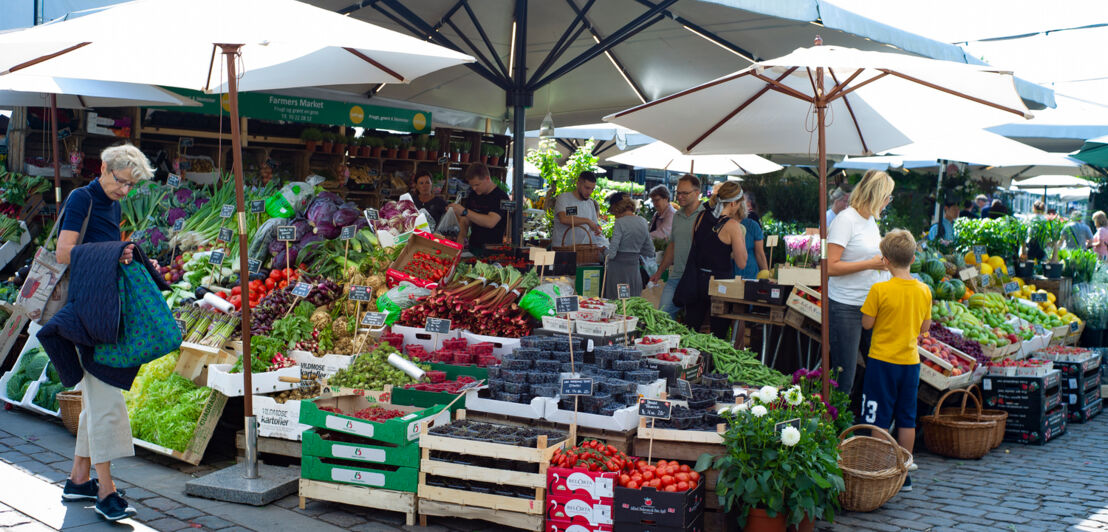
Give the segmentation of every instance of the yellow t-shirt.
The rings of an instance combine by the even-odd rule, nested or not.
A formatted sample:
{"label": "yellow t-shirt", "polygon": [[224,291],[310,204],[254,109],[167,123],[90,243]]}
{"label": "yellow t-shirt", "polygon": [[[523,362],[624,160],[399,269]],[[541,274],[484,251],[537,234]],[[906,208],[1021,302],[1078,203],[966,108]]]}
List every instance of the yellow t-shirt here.
{"label": "yellow t-shirt", "polygon": [[916,340],[923,322],[930,318],[931,304],[930,289],[920,281],[893,277],[887,281],[873,284],[861,309],[862,314],[875,317],[869,356],[875,359],[894,364],[907,365],[920,363]]}

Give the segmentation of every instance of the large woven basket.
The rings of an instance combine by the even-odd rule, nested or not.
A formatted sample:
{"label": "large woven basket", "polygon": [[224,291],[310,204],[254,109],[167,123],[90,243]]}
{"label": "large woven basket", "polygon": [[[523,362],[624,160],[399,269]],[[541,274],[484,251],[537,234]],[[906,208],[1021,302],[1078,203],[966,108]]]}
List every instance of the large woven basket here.
{"label": "large woven basket", "polygon": [[566,246],[566,238],[577,228],[571,228],[564,233],[561,246],[552,247],[552,250],[558,252],[576,252],[576,262],[578,265],[585,264],[598,264],[603,262],[603,256],[604,248],[593,244],[592,237],[589,231],[584,231],[588,239],[588,244],[579,243],[575,246],[572,245]]}
{"label": "large woven basket", "polygon": [[[998,424],[997,420],[982,420],[981,402],[967,391],[958,389],[949,391],[942,396],[936,405],[932,415],[922,416],[920,420],[925,444],[929,450],[943,456],[962,459],[979,459],[993,449],[994,433]],[[958,413],[946,414],[942,413],[942,406],[947,397],[958,392],[973,400],[976,406],[975,410],[966,412],[964,402]]]}
{"label": "large woven basket", "polygon": [[[839,436],[839,465],[842,471],[845,487],[839,498],[844,509],[849,511],[868,512],[878,509],[901,489],[908,472],[908,466],[912,459],[911,453],[899,445],[884,429],[871,425],[855,425],[842,432]],[[871,436],[862,436],[856,435],[844,440],[848,434],[859,429],[867,429],[871,431]]]}
{"label": "large woven basket", "polygon": [[82,395],[80,390],[74,391],[66,391],[56,394],[60,409],[60,414],[63,424],[68,431],[75,435],[78,433],[79,417],[82,411]]}
{"label": "large woven basket", "polygon": [[[997,425],[993,431],[993,437],[990,449],[995,449],[1003,442],[1008,414],[1006,411],[994,409],[980,409],[981,414],[976,418],[980,421],[996,421]],[[955,407],[948,407],[940,409],[940,414],[947,415],[965,415],[973,418],[973,414],[964,412],[970,394],[976,393],[975,397],[981,402],[981,389],[975,384],[967,388],[968,394],[963,396],[961,408]]]}

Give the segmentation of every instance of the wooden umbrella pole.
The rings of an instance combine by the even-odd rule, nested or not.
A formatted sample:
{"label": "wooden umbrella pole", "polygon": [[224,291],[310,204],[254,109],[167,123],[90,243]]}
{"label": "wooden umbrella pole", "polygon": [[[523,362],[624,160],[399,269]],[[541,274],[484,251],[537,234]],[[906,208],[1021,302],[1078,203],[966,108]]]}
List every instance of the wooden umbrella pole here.
{"label": "wooden umbrella pole", "polygon": [[55,221],[60,216],[62,204],[61,199],[60,162],[58,145],[57,112],[57,95],[52,93],[50,97],[51,109],[51,143],[53,159],[55,194],[55,202],[56,207]]}
{"label": "wooden umbrella pole", "polygon": [[827,210],[827,188],[826,135],[825,119],[826,111],[826,102],[824,94],[823,67],[817,67],[815,77],[817,86],[816,97],[816,103],[818,141],[819,191],[820,235],[821,253],[820,270],[822,299],[820,307],[821,317],[821,344],[822,392],[824,398],[830,398],[829,311],[828,273],[827,256],[827,223],[826,216],[821,215]]}

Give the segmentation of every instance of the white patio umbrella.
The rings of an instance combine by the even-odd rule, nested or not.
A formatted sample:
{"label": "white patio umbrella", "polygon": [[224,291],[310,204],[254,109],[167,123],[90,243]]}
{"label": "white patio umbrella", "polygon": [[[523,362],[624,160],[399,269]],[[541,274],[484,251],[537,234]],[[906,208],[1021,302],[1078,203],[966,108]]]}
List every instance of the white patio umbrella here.
{"label": "white patio umbrella", "polygon": [[[78,18],[0,35],[0,79],[11,72],[159,85],[228,93],[240,247],[240,271],[248,271],[238,91],[372,83],[405,83],[428,72],[472,61],[470,57],[421,40],[292,0],[136,0]],[[256,435],[252,405],[250,364],[244,364],[244,401],[247,441],[246,478],[257,478]],[[243,353],[250,353],[250,309],[245,306],[242,310]],[[248,276],[242,275],[241,286],[244,296],[249,293]],[[166,32],[165,21],[188,31]]]}
{"label": "white patio umbrella", "polygon": [[1010,188],[1026,190],[1031,189],[1042,189],[1042,196],[1045,204],[1049,189],[1053,189],[1059,193],[1065,192],[1072,196],[1074,191],[1081,188],[1090,189],[1096,185],[1092,182],[1080,177],[1065,175],[1042,175],[1019,181],[1013,182]]}
{"label": "white patio umbrella", "polygon": [[608,162],[622,164],[636,167],[658,169],[686,173],[695,173],[717,175],[747,175],[768,173],[781,170],[782,166],[756,155],[749,154],[699,155],[686,155],[679,150],[663,142],[657,141],[647,145],[607,158]]}
{"label": "white patio umbrella", "polygon": [[[826,156],[830,153],[862,155],[909,143],[941,128],[982,128],[1011,120],[1012,115],[1031,117],[1015,90],[1011,73],[987,67],[830,46],[816,46],[760,63],[718,79],[604,118],[652,136],[693,155],[736,152],[817,154],[820,182],[820,214],[826,210]],[[829,358],[828,305],[822,305],[821,339],[824,395],[828,393]],[[821,260],[821,285],[827,286],[827,263]],[[820,216],[820,237],[826,243],[826,221]]]}

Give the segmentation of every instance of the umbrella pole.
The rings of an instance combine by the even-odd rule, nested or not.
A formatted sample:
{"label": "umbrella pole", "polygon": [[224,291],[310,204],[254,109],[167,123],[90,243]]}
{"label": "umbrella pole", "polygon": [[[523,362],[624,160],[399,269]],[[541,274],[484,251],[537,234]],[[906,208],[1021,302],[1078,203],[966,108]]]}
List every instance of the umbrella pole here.
{"label": "umbrella pole", "polygon": [[60,161],[59,159],[57,117],[57,95],[52,93],[50,97],[51,107],[51,142],[54,173],[56,217],[60,215],[61,207]]}
{"label": "umbrella pole", "polygon": [[824,73],[822,67],[817,67],[816,72],[816,104],[818,140],[819,192],[819,207],[821,258],[820,265],[821,299],[821,364],[822,396],[826,401],[830,401],[829,314],[830,300],[828,286],[827,244],[827,220],[824,214],[827,209],[827,192],[826,133],[825,125],[826,103],[824,93]]}
{"label": "umbrella pole", "polygon": [[941,204],[940,197],[946,164],[944,160],[940,159],[938,160],[939,166],[935,197],[935,204],[933,216],[932,225],[940,223],[940,215]]}
{"label": "umbrella pole", "polygon": [[[233,166],[239,239],[240,284],[243,295],[249,297],[248,268],[246,223],[240,125],[238,103],[238,92],[235,61],[241,44],[219,44],[223,54],[226,58],[232,146]],[[243,366],[244,391],[245,445],[244,478],[258,478],[257,447],[257,427],[252,405],[252,380],[250,331],[251,311],[249,305],[242,305],[241,322],[244,361]]]}

